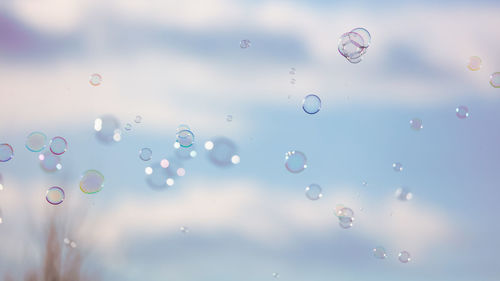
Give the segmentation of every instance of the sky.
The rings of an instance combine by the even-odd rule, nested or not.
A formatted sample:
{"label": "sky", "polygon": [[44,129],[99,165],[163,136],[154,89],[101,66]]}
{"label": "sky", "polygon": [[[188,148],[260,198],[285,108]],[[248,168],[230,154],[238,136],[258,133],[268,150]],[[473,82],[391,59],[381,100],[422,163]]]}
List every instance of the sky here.
{"label": "sky", "polygon": [[[77,250],[85,254],[83,274],[96,274],[100,280],[276,280],[306,280],[473,280],[496,281],[500,275],[498,256],[500,228],[498,217],[500,138],[500,89],[489,85],[490,74],[500,70],[500,42],[498,35],[500,5],[494,1],[356,1],[126,1],[63,0],[7,1],[0,2],[0,141],[14,147],[14,158],[1,164],[0,218],[0,277],[7,273],[21,278],[27,269],[42,263],[45,230],[55,216],[60,222],[60,235],[78,243]],[[37,130],[49,137],[62,136],[68,141],[68,149],[61,157],[62,170],[47,172],[40,168],[39,154],[25,148],[27,136]],[[371,44],[360,63],[351,65],[336,49],[340,35],[360,26],[371,32]],[[163,158],[186,171],[185,176],[174,176],[174,185],[160,189],[149,186],[145,169],[157,165]],[[120,124],[120,142],[104,143],[96,136],[95,119],[112,115]],[[78,186],[83,172],[92,169],[100,171],[106,177],[101,192],[85,195]],[[203,147],[208,140],[241,157],[239,164],[219,165],[211,160],[216,152]],[[296,150],[307,155],[307,169],[294,175],[285,169],[285,153]],[[196,137],[191,148],[175,148],[177,127],[186,123]],[[353,209],[355,219],[351,229],[340,228],[334,209],[340,204]],[[312,93],[321,98],[321,110],[312,116],[302,111],[303,98]],[[56,206],[45,201],[46,190],[53,185],[65,189],[65,202]],[[308,200],[304,189],[313,182],[321,186],[323,196],[318,200]],[[482,69],[473,72],[466,67],[471,55],[482,58]],[[412,200],[400,201],[393,194],[401,187],[412,191]],[[142,161],[139,157],[141,147],[153,150],[152,161]],[[387,252],[387,259],[375,259],[372,249],[381,245]],[[469,107],[469,118],[458,119],[455,109],[461,105]],[[89,76],[95,72],[103,76],[100,86],[90,86]],[[419,117],[424,125],[420,131],[411,130],[409,121]],[[397,259],[401,250],[411,253],[411,262],[403,263]],[[239,48],[243,38],[252,41],[248,49]],[[397,173],[391,166],[398,161],[404,169]],[[196,157],[183,157],[186,151],[196,151]]]}

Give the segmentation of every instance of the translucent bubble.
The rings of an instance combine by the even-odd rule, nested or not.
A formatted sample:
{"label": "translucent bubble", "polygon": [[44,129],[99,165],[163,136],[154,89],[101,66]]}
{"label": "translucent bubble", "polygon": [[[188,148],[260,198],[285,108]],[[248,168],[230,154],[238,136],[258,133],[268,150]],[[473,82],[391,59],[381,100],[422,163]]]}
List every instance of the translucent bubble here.
{"label": "translucent bubble", "polygon": [[352,227],[353,226],[354,218],[352,217],[348,217],[340,218],[339,216],[339,224],[342,228],[347,229]]}
{"label": "translucent bubble", "polygon": [[185,175],[186,172],[184,168],[178,168],[176,174],[177,172],[177,175],[181,177]]}
{"label": "translucent bubble", "polygon": [[296,69],[293,67],[292,67],[289,72],[290,75],[295,75],[296,73]]}
{"label": "translucent bubble", "polygon": [[186,234],[190,232],[188,231],[190,231],[188,227],[184,226],[182,226],[181,225],[180,230],[183,234]]}
{"label": "translucent bubble", "polygon": [[90,76],[89,83],[93,86],[99,86],[101,84],[102,80],[102,76],[99,74],[95,73],[91,75]]}
{"label": "translucent bubble", "polygon": [[337,212],[337,214],[336,214],[339,219],[346,218],[350,218],[354,216],[354,213],[352,209],[347,207],[341,207]]}
{"label": "translucent bubble", "polygon": [[321,100],[317,95],[311,94],[309,95],[308,95],[304,98],[302,103],[302,107],[305,112],[309,114],[315,114],[320,111],[321,107]]}
{"label": "translucent bubble", "polygon": [[244,39],[240,41],[240,48],[245,49],[250,47],[251,45],[251,41],[247,39]]}
{"label": "translucent bubble", "polygon": [[10,145],[6,143],[2,143],[4,144],[0,144],[0,162],[6,162],[12,159],[14,155],[14,151],[11,145]]}
{"label": "translucent bubble", "polygon": [[48,172],[52,172],[63,169],[62,168],[61,159],[59,156],[46,151],[38,156],[38,157],[40,161],[40,165],[42,169]]}
{"label": "translucent bubble", "polygon": [[352,32],[347,32],[342,35],[339,40],[338,49],[341,55],[347,58],[352,59],[357,59],[362,55],[365,48],[363,47],[365,43],[362,37],[358,33]]}
{"label": "translucent bubble", "polygon": [[190,147],[194,142],[194,134],[189,130],[182,130],[176,133],[176,140],[182,148],[183,147]]}
{"label": "translucent bubble", "polygon": [[305,194],[308,199],[312,200],[316,200],[320,199],[323,195],[322,194],[322,188],[317,184],[311,184],[305,188]]}
{"label": "translucent bubble", "polygon": [[469,111],[467,107],[461,105],[456,108],[456,116],[461,119],[465,119],[465,118],[469,117]]}
{"label": "translucent bubble", "polygon": [[53,205],[57,205],[61,204],[64,200],[65,198],[65,194],[63,189],[59,187],[55,186],[50,188],[49,188],[46,193],[46,198],[47,202]]}
{"label": "translucent bubble", "polygon": [[174,185],[174,179],[172,178],[167,178],[166,182],[167,186],[171,186]]}
{"label": "translucent bubble", "polygon": [[149,148],[142,148],[139,152],[139,158],[144,161],[148,161],[152,159],[152,150]]}
{"label": "translucent bubble", "polygon": [[358,57],[356,58],[346,58],[350,63],[355,64],[356,64],[362,61],[362,57]]}
{"label": "translucent bubble", "polygon": [[303,170],[307,168],[307,159],[305,154],[299,151],[290,151],[285,154],[285,165],[286,169],[292,173],[299,173],[303,171]]}
{"label": "translucent bubble", "polygon": [[411,261],[411,256],[409,252],[405,251],[401,251],[398,256],[398,260],[402,263],[407,263]]}
{"label": "translucent bubble", "polygon": [[145,170],[145,174],[147,175],[151,175],[153,173],[153,169],[150,167],[146,167]]}
{"label": "translucent bubble", "polygon": [[384,247],[378,246],[380,247],[375,247],[373,250],[373,254],[375,258],[380,259],[384,259],[388,256],[387,255],[386,251]]}
{"label": "translucent bubble", "polygon": [[190,127],[189,126],[185,124],[182,124],[178,126],[176,130],[176,132],[179,132],[183,130],[190,130]]}
{"label": "translucent bubble", "polygon": [[474,71],[476,71],[480,69],[482,65],[482,61],[479,57],[475,56],[471,56],[469,59],[467,66],[469,70]]}
{"label": "translucent bubble", "polygon": [[393,170],[397,172],[401,172],[403,169],[403,165],[401,163],[397,162],[396,162],[392,164]]}
{"label": "translucent bubble", "polygon": [[114,117],[110,115],[105,115],[98,118],[94,120],[94,129],[96,132],[96,138],[103,143],[110,143],[117,142],[121,140],[121,135],[120,124],[118,120]]}
{"label": "translucent bubble", "polygon": [[240,163],[240,156],[238,155],[233,155],[231,159],[231,161],[234,165],[235,163],[235,165]]}
{"label": "translucent bubble", "polygon": [[367,182],[365,181],[363,181],[362,184],[363,186],[367,186]]}
{"label": "translucent bubble", "polygon": [[185,174],[185,170],[181,167],[179,162],[172,159],[168,160],[163,158],[160,162],[157,162],[148,167],[150,169],[150,173],[146,173],[146,183],[151,187],[155,189],[163,189],[174,184],[174,178]]}
{"label": "translucent bubble", "polygon": [[205,148],[212,148],[208,150],[208,156],[210,161],[214,164],[221,167],[229,166],[234,165],[232,161],[234,156],[238,154],[236,145],[229,139],[224,137],[218,137],[209,142],[205,143]]}
{"label": "translucent bubble", "polygon": [[33,152],[39,152],[43,150],[46,147],[47,143],[47,138],[45,134],[41,132],[33,132],[28,135],[25,145],[27,149]]}
{"label": "translucent bubble", "polygon": [[128,123],[124,126],[124,128],[126,131],[130,131],[132,128],[132,124]]}
{"label": "translucent bubble", "polygon": [[363,41],[363,43],[362,47],[364,47],[366,51],[366,48],[368,48],[371,42],[371,36],[369,32],[364,28],[356,28],[351,31],[352,32],[358,34],[362,37]]}
{"label": "translucent bubble", "polygon": [[414,119],[410,120],[410,128],[416,131],[418,131],[422,129],[423,128],[422,121],[421,119],[417,118],[412,118]]}
{"label": "translucent bubble", "polygon": [[142,121],[142,116],[138,115],[137,115],[134,120],[135,123],[141,123]]}
{"label": "translucent bubble", "polygon": [[495,72],[491,74],[490,79],[490,84],[495,88],[500,88],[500,72]]}
{"label": "translucent bubble", "polygon": [[60,155],[66,152],[67,150],[67,141],[62,137],[58,136],[51,139],[49,147],[51,152],[56,155]]}
{"label": "translucent bubble", "polygon": [[81,191],[87,194],[92,194],[101,191],[104,186],[104,178],[103,174],[96,170],[88,170],[84,172],[80,181],[80,187]]}
{"label": "translucent bubble", "polygon": [[396,198],[402,201],[408,201],[412,199],[413,197],[413,195],[409,189],[405,187],[400,187],[402,188],[398,188],[395,193]]}
{"label": "translucent bubble", "polygon": [[275,272],[271,274],[273,275],[272,276],[275,278],[279,278],[279,273]]}
{"label": "translucent bubble", "polygon": [[233,118],[233,116],[231,115],[227,115],[226,117],[226,121],[229,122],[231,122]]}

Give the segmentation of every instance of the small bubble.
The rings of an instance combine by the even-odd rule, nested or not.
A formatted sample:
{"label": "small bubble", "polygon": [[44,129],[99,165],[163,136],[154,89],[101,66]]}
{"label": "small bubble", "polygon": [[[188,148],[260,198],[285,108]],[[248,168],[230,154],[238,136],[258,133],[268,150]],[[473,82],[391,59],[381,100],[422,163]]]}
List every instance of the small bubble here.
{"label": "small bubble", "polygon": [[99,74],[95,73],[90,76],[89,83],[93,86],[99,86],[101,84],[102,80],[102,76]]}
{"label": "small bubble", "polygon": [[181,225],[180,230],[183,234],[186,234],[190,232],[188,231],[190,231],[188,227],[182,226]]}
{"label": "small bubble", "polygon": [[94,128],[96,136],[101,142],[106,144],[121,141],[121,135],[120,124],[118,120],[114,117],[110,115],[105,115],[95,119],[94,124]]}
{"label": "small bubble", "polygon": [[182,176],[181,177],[185,175],[186,172],[184,168],[178,168],[176,172],[178,176]]}
{"label": "small bubble", "polygon": [[401,172],[403,169],[403,165],[401,163],[397,162],[396,162],[392,164],[393,170],[396,172]]}
{"label": "small bubble", "polygon": [[65,198],[65,194],[63,189],[59,187],[55,186],[50,188],[46,191],[46,198],[47,202],[53,205],[57,205],[61,204],[64,200]]}
{"label": "small bubble", "polygon": [[67,141],[62,137],[58,136],[53,138],[52,138],[49,145],[50,149],[51,152],[56,155],[60,155],[66,152],[67,150]]}
{"label": "small bubble", "polygon": [[275,278],[279,278],[279,273],[275,272],[271,274],[273,275],[272,276]]}
{"label": "small bubble", "polygon": [[195,158],[197,156],[197,152],[193,150],[193,151],[190,152],[190,156],[191,158]]}
{"label": "small bubble", "polygon": [[70,246],[72,248],[76,248],[77,247],[77,243],[73,241],[71,241]]}
{"label": "small bubble", "polygon": [[367,186],[367,182],[365,180],[364,182],[363,180],[362,185],[366,187]]}
{"label": "small bubble", "polygon": [[321,107],[321,100],[317,95],[311,94],[309,95],[308,95],[304,98],[302,103],[302,107],[305,112],[309,114],[315,114],[320,111]]}
{"label": "small bubble", "polygon": [[490,75],[490,83],[492,87],[496,88],[500,88],[500,72],[495,72]]}
{"label": "small bubble", "polygon": [[233,116],[231,115],[227,115],[226,117],[226,121],[229,122],[231,122],[233,118]]}
{"label": "small bubble", "polygon": [[142,121],[142,116],[138,115],[137,115],[134,120],[135,123],[141,123]]}
{"label": "small bubble", "polygon": [[402,188],[398,188],[395,193],[396,198],[400,200],[401,201],[408,201],[412,199],[413,197],[413,195],[410,190],[404,187],[400,187]]}
{"label": "small bubble", "polygon": [[380,259],[385,259],[387,256],[386,251],[384,247],[378,246],[380,247],[375,247],[373,250],[373,254],[375,258]]}
{"label": "small bubble", "polygon": [[176,142],[178,142],[181,147],[190,147],[194,142],[194,133],[189,130],[182,130],[176,133]]}
{"label": "small bubble", "polygon": [[142,148],[139,152],[139,158],[144,161],[148,161],[152,159],[152,150],[149,148]]}
{"label": "small bubble", "polygon": [[296,69],[293,67],[292,67],[289,72],[290,75],[295,75],[296,73]]}
{"label": "small bubble", "polygon": [[[166,159],[162,159],[160,162],[160,166],[163,168],[168,168],[169,164],[170,164],[168,160]],[[150,172],[149,174],[151,174]]]}
{"label": "small bubble", "polygon": [[92,194],[101,191],[104,186],[104,178],[103,174],[96,170],[88,170],[84,172],[80,181],[80,187],[81,191],[87,194]]}
{"label": "small bubble", "polygon": [[174,179],[170,178],[169,177],[166,181],[166,183],[169,187],[170,186],[174,185]]}
{"label": "small bubble", "polygon": [[322,198],[323,194],[322,193],[322,188],[317,184],[311,184],[305,188],[305,194],[308,199],[313,200],[317,200],[321,198]]}
{"label": "small bubble", "polygon": [[127,123],[124,128],[126,131],[130,131],[132,128],[132,124],[128,123]]}
{"label": "small bubble", "polygon": [[402,263],[407,263],[411,261],[411,256],[409,252],[405,251],[401,251],[398,256],[398,260]]}
{"label": "small bubble", "polygon": [[14,151],[11,145],[10,145],[6,143],[2,143],[4,144],[0,144],[0,162],[6,162],[12,159],[14,155]]}
{"label": "small bubble", "polygon": [[50,151],[45,151],[45,152],[39,155],[40,164],[41,168],[47,172],[54,172],[62,169],[61,159],[59,156],[49,152]]}
{"label": "small bubble", "polygon": [[467,66],[469,70],[474,71],[476,71],[480,69],[482,65],[482,61],[479,57],[475,56],[471,56],[469,59]]}
{"label": "small bubble", "polygon": [[285,154],[285,165],[286,169],[292,173],[299,173],[303,171],[303,170],[307,168],[307,159],[305,154],[299,151],[290,151]]}
{"label": "small bubble", "polygon": [[420,131],[423,127],[422,122],[422,120],[418,118],[413,118],[415,119],[410,120],[410,128],[416,131]]}
{"label": "small bubble", "polygon": [[251,45],[251,41],[247,39],[244,39],[240,41],[240,48],[245,49],[250,47]]}
{"label": "small bubble", "polygon": [[29,151],[35,152],[39,152],[43,150],[46,147],[47,143],[47,138],[45,134],[41,132],[33,132],[28,135],[25,146]]}
{"label": "small bubble", "polygon": [[290,84],[294,85],[296,83],[296,79],[294,78],[293,77],[290,81]]}
{"label": "small bubble", "polygon": [[469,117],[469,111],[467,107],[462,105],[456,108],[456,116],[460,119],[464,119],[468,117]]}

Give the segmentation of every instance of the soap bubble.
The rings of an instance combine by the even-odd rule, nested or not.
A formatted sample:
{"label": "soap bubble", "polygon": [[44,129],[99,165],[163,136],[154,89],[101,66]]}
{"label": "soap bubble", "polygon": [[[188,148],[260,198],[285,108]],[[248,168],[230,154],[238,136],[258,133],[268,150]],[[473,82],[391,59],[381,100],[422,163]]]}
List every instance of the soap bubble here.
{"label": "soap bubble", "polygon": [[412,118],[414,119],[410,120],[410,128],[416,131],[418,131],[422,129],[423,128],[422,121],[421,119],[417,118]]}
{"label": "soap bubble", "polygon": [[295,75],[296,73],[296,69],[293,67],[292,67],[289,72],[290,75]]}
{"label": "soap bubble", "polygon": [[132,128],[132,124],[128,123],[124,126],[124,128],[126,131],[130,131]]}
{"label": "soap bubble", "polygon": [[340,218],[346,218],[353,217],[354,215],[354,213],[352,209],[347,207],[341,207],[342,205],[337,206],[342,208],[340,208],[338,209],[336,215]]}
{"label": "soap bubble", "polygon": [[347,32],[342,35],[339,40],[338,49],[341,55],[346,58],[353,59],[357,59],[362,55],[365,48],[363,47],[365,43],[362,37],[358,33],[352,32]]}
{"label": "soap bubble", "polygon": [[89,83],[93,86],[99,86],[101,84],[102,80],[102,76],[99,74],[95,73],[90,76]]}
{"label": "soap bubble", "polygon": [[12,159],[14,155],[14,151],[11,145],[10,145],[6,143],[2,143],[4,144],[0,144],[0,162],[6,162]]}
{"label": "soap bubble", "polygon": [[46,151],[38,156],[38,157],[40,161],[40,165],[42,169],[48,172],[52,172],[63,169],[62,168],[61,159],[59,156]]}
{"label": "soap bubble", "polygon": [[320,111],[321,107],[321,100],[317,95],[311,94],[309,95],[308,95],[304,98],[302,103],[302,107],[305,112],[309,114],[315,114]]}
{"label": "soap bubble", "polygon": [[175,153],[177,157],[177,158],[185,160],[190,159],[191,159],[197,156],[196,147],[196,146],[194,143],[192,146],[188,147],[181,147],[178,142],[176,142],[174,143]]}
{"label": "soap bubble", "polygon": [[144,161],[148,161],[152,159],[152,150],[149,148],[142,148],[139,152],[139,158]]}
{"label": "soap bubble", "polygon": [[229,166],[233,165],[233,157],[238,154],[236,145],[229,139],[224,137],[217,137],[208,142],[205,143],[205,147],[208,152],[208,157],[211,162],[216,165],[222,167]]}
{"label": "soap bubble", "polygon": [[469,111],[467,107],[462,105],[456,108],[456,116],[461,119],[465,119],[465,118],[469,117]]}
{"label": "soap bubble", "polygon": [[104,178],[103,174],[96,170],[88,170],[84,172],[80,181],[80,187],[81,191],[87,194],[92,194],[101,191],[104,186]]}
{"label": "soap bubble", "polygon": [[67,150],[67,141],[62,137],[58,136],[51,139],[49,147],[51,152],[56,155],[60,155],[66,152]]}
{"label": "soap bubble", "polygon": [[178,144],[182,147],[189,147],[193,144],[194,140],[194,134],[189,130],[182,130],[176,133],[176,140]]}
{"label": "soap bubble", "polygon": [[476,71],[480,69],[482,65],[482,61],[479,57],[475,56],[471,56],[469,59],[467,66],[469,70],[474,71]]}
{"label": "soap bubble", "polygon": [[356,64],[362,61],[362,57],[358,57],[356,58],[346,58],[347,60],[353,64]]}
{"label": "soap bubble", "polygon": [[305,154],[299,151],[290,151],[285,154],[285,165],[286,169],[292,173],[299,173],[303,171],[303,170],[307,168],[307,158]]}
{"label": "soap bubble", "polygon": [[118,120],[114,117],[110,115],[105,115],[98,118],[94,120],[94,129],[96,132],[96,138],[103,143],[110,143],[117,142],[121,140],[121,135],[120,124]]}
{"label": "soap bubble", "polygon": [[146,181],[149,186],[155,189],[163,189],[174,184],[174,178],[185,174],[185,170],[180,166],[179,162],[173,159],[167,160],[168,159],[163,159],[159,162],[154,163],[145,169],[149,169],[149,174],[146,170]]}
{"label": "soap bubble", "polygon": [[346,217],[344,218],[339,218],[339,224],[342,228],[347,229],[352,227],[353,226],[354,218],[352,217]]}
{"label": "soap bubble", "polygon": [[134,120],[135,123],[141,123],[142,121],[142,116],[138,115],[137,115]]}
{"label": "soap bubble", "polygon": [[323,195],[322,194],[322,188],[317,184],[311,184],[305,188],[305,194],[308,199],[312,200],[316,200],[320,199]]}
{"label": "soap bubble", "polygon": [[490,84],[495,88],[500,88],[500,72],[495,72],[491,74],[490,79]]}
{"label": "soap bubble", "polygon": [[368,48],[371,42],[371,36],[369,32],[364,28],[363,28],[359,27],[361,28],[356,28],[351,31],[352,32],[357,34],[360,35],[363,40],[363,44],[362,47],[363,47],[365,51],[367,47]]}
{"label": "soap bubble", "polygon": [[413,197],[413,195],[409,189],[405,187],[400,187],[402,188],[398,188],[395,193],[396,198],[402,201],[408,201],[412,199]]}
{"label": "soap bubble", "polygon": [[409,252],[405,251],[401,251],[398,256],[398,260],[402,263],[407,263],[411,261],[411,256]]}
{"label": "soap bubble", "polygon": [[47,138],[45,134],[41,132],[33,132],[28,135],[25,145],[27,149],[33,152],[39,152],[43,150],[46,147],[47,143]]}
{"label": "soap bubble", "polygon": [[47,202],[53,205],[57,205],[61,204],[64,200],[65,198],[65,194],[63,189],[59,187],[55,186],[50,188],[49,188],[46,193],[46,198]]}
{"label": "soap bubble", "polygon": [[273,275],[272,276],[275,278],[279,278],[279,273],[275,272],[271,274]]}
{"label": "soap bubble", "polygon": [[240,41],[240,48],[245,49],[250,47],[251,45],[251,41],[247,39],[244,39]]}
{"label": "soap bubble", "polygon": [[336,216],[337,216],[339,220],[339,224],[342,228],[347,229],[353,226],[354,218],[354,214],[353,210],[349,208],[342,205],[337,205],[336,210]]}
{"label": "soap bubble", "polygon": [[393,170],[397,172],[401,172],[403,169],[403,165],[401,163],[397,162],[396,162],[392,164]]}
{"label": "soap bubble", "polygon": [[380,259],[384,259],[388,256],[387,255],[386,251],[384,247],[378,246],[380,247],[375,247],[373,250],[373,254],[375,258]]}

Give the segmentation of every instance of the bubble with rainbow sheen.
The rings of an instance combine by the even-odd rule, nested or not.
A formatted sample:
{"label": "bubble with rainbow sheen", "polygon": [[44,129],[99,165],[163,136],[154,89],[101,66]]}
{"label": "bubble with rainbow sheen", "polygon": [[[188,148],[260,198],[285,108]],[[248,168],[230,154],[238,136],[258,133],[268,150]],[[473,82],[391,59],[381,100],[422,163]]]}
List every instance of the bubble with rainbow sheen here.
{"label": "bubble with rainbow sheen", "polygon": [[321,108],[321,100],[317,95],[313,94],[310,94],[305,97],[304,98],[302,102],[302,108],[306,113],[311,115],[319,112]]}
{"label": "bubble with rainbow sheen", "polygon": [[92,74],[91,74],[89,79],[89,83],[93,86],[99,86],[102,82],[102,76],[100,74],[96,73]]}
{"label": "bubble with rainbow sheen", "polygon": [[195,139],[193,132],[189,130],[182,130],[176,133],[176,140],[182,148],[183,147],[188,147],[192,146],[194,142],[194,137]]}
{"label": "bubble with rainbow sheen", "polygon": [[500,88],[500,72],[495,72],[490,75],[490,85],[495,88]]}
{"label": "bubble with rainbow sheen", "polygon": [[308,199],[313,200],[317,200],[321,198],[322,198],[323,194],[322,193],[322,189],[320,185],[314,183],[309,185],[305,188],[305,194]]}
{"label": "bubble with rainbow sheen", "polygon": [[3,144],[0,144],[0,162],[6,162],[10,160],[14,157],[14,152],[13,147],[9,144],[5,143],[1,143]]}
{"label": "bubble with rainbow sheen", "polygon": [[104,115],[99,117],[94,120],[94,126],[95,134],[98,140],[103,143],[107,144],[121,141],[121,130],[120,123],[114,116],[110,115]]}
{"label": "bubble with rainbow sheen", "polygon": [[48,151],[43,152],[45,153],[39,154],[38,158],[39,158],[41,168],[45,171],[48,172],[54,172],[62,169],[61,159],[59,156],[52,153]]}
{"label": "bubble with rainbow sheen", "polygon": [[289,172],[294,173],[299,173],[303,171],[307,168],[307,158],[306,156],[303,152],[299,151],[294,150],[287,152],[285,155],[285,167]]}
{"label": "bubble with rainbow sheen", "polygon": [[54,187],[50,187],[46,192],[46,198],[47,202],[53,205],[58,205],[62,203],[64,201],[65,197],[65,193],[63,189],[57,186],[52,186]]}
{"label": "bubble with rainbow sheen", "polygon": [[458,106],[455,111],[456,111],[456,116],[460,119],[465,119],[469,117],[469,110],[467,106],[460,105],[462,106]]}
{"label": "bubble with rainbow sheen", "polygon": [[57,155],[61,155],[67,151],[67,141],[63,137],[57,136],[53,138],[52,138],[49,145],[50,150],[53,154]]}
{"label": "bubble with rainbow sheen", "polygon": [[357,34],[363,39],[362,43],[362,47],[366,50],[370,45],[371,41],[371,35],[367,29],[360,27],[357,28],[354,28],[354,29],[350,31]]}
{"label": "bubble with rainbow sheen", "polygon": [[93,194],[98,192],[102,190],[104,186],[104,179],[105,181],[104,175],[100,172],[96,170],[88,170],[84,172],[82,176],[79,184],[81,191],[87,194]]}
{"label": "bubble with rainbow sheen", "polygon": [[471,56],[468,61],[467,66],[468,69],[472,71],[476,71],[480,69],[482,65],[482,59],[477,56]]}
{"label": "bubble with rainbow sheen", "polygon": [[361,35],[355,32],[348,32],[341,35],[339,39],[338,48],[339,53],[346,58],[351,59],[357,59],[363,54],[364,48],[365,43]]}
{"label": "bubble with rainbow sheen", "polygon": [[44,133],[40,132],[33,132],[28,135],[26,140],[25,147],[30,151],[35,152],[39,152],[43,150],[46,147],[47,143],[47,137]]}

